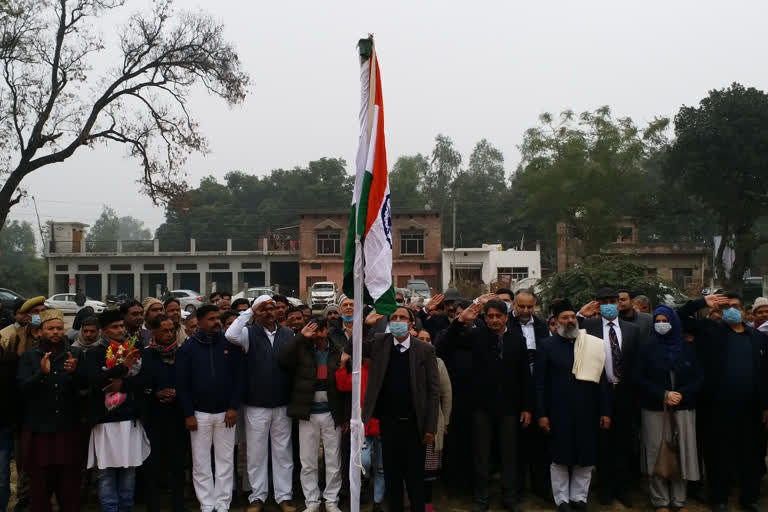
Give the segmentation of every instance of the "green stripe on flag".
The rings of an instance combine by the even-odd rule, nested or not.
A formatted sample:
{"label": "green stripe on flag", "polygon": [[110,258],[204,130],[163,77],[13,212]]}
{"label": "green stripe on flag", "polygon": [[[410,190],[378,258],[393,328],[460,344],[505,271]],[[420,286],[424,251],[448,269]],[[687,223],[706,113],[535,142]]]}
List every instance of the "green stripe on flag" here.
{"label": "green stripe on flag", "polygon": [[373,176],[371,172],[365,172],[361,189],[361,194],[359,199],[358,218],[358,222],[357,227],[362,240],[364,239],[369,205],[369,197]]}
{"label": "green stripe on flag", "polygon": [[344,257],[344,272],[342,289],[346,296],[350,297],[354,297],[354,271],[355,249],[355,222],[356,206],[354,203],[350,209],[348,229]]}

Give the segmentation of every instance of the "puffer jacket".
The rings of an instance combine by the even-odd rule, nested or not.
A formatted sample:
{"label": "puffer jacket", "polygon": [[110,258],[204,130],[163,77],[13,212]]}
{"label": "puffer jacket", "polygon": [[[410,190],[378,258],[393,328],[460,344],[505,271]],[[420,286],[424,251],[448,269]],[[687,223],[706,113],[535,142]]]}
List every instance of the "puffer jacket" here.
{"label": "puffer jacket", "polygon": [[[296,419],[309,420],[311,409],[315,393],[315,384],[318,378],[314,341],[302,335],[298,334],[280,350],[279,361],[284,370],[293,373],[293,384],[287,409],[288,416]],[[335,376],[340,364],[340,359],[342,348],[329,339],[328,343],[327,384],[328,407],[336,425],[341,425],[349,420],[349,413],[344,393],[338,390]]]}

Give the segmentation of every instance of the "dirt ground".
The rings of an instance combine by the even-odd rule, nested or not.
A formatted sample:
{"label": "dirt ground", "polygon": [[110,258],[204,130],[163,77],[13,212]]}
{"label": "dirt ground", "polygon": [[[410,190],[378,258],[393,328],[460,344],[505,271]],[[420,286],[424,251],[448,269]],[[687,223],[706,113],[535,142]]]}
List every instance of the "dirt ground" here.
{"label": "dirt ground", "polygon": [[[470,497],[469,493],[456,493],[437,484],[434,489],[434,498],[433,507],[436,512],[469,512],[471,508]],[[628,509],[617,503],[611,506],[601,506],[595,497],[590,495],[589,511],[594,512],[621,512],[629,510],[633,512],[645,512],[654,510],[647,501],[647,484],[644,480],[635,490],[633,497],[634,502],[632,508]],[[534,496],[526,498],[523,504],[523,510],[534,512],[555,511],[555,504],[546,502],[538,497]],[[500,488],[497,480],[491,488],[490,504],[490,512],[504,512],[501,500]],[[91,512],[100,511],[95,486],[91,490],[88,501],[81,505],[81,510]],[[689,496],[688,507],[689,512],[705,512],[711,509],[706,505]],[[237,500],[233,502],[230,511],[245,511],[247,504],[244,496],[238,496]],[[11,481],[12,493],[11,502],[7,510],[12,511],[15,504],[15,489],[16,477],[15,468],[12,467]],[[761,505],[765,508],[768,504],[768,482],[764,479],[762,489],[762,496]],[[198,505],[190,491],[187,509],[191,511],[198,509]],[[266,512],[280,512],[279,508],[271,499],[265,508]],[[364,495],[363,501],[369,501],[361,506],[361,512],[371,512],[371,506],[370,499],[366,500]],[[733,496],[728,510],[739,511]],[[137,504],[133,509],[138,512],[143,512],[145,507]],[[299,511],[303,512],[303,503],[296,501]],[[348,504],[342,504],[342,510],[349,511]],[[54,499],[54,511],[57,509]],[[170,510],[169,506],[163,510]]]}

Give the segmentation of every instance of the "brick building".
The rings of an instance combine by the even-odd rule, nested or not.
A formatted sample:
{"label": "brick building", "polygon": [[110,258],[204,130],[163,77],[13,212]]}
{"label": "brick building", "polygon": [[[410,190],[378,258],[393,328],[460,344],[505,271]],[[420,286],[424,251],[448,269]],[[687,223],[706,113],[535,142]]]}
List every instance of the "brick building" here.
{"label": "brick building", "polygon": [[[404,287],[408,279],[425,279],[433,289],[438,290],[440,286],[441,261],[441,222],[439,213],[430,211],[396,211],[392,213],[393,257],[393,274],[396,287]],[[321,281],[333,281],[341,287],[343,280],[344,253],[349,219],[349,211],[320,211],[301,213],[299,225],[299,270],[300,296],[305,299],[312,284]]]}

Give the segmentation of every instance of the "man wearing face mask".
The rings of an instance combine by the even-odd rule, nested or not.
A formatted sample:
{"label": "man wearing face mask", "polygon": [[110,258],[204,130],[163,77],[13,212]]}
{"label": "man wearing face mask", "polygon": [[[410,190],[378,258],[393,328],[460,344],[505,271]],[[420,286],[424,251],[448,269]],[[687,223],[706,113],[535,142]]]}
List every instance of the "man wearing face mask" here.
{"label": "man wearing face mask", "polygon": [[[606,357],[605,362],[605,370],[612,396],[613,410],[611,428],[601,432],[598,468],[599,480],[599,495],[602,505],[609,505],[615,498],[628,508],[632,505],[631,492],[632,476],[638,467],[637,456],[639,449],[637,431],[639,420],[639,404],[634,386],[633,371],[635,355],[642,340],[637,326],[619,318],[618,302],[620,293],[614,288],[602,288],[597,291],[596,300],[583,307],[578,314],[581,326],[588,334],[604,340]],[[583,318],[598,314],[597,318]]]}
{"label": "man wearing face mask", "polygon": [[[438,347],[438,357],[452,359],[456,346],[463,342],[472,346],[473,395],[474,399],[472,443],[474,454],[473,512],[485,512],[489,505],[489,485],[492,441],[494,434],[498,435],[501,453],[503,498],[505,508],[510,511],[520,510],[517,475],[518,455],[518,427],[527,428],[531,420],[533,395],[530,370],[525,339],[519,329],[508,329],[508,306],[500,299],[491,299],[482,307],[478,302],[468,308],[452,323]],[[484,313],[486,327],[472,329],[473,325],[482,309]]]}
{"label": "man wearing face mask", "polygon": [[[740,509],[748,511],[759,511],[760,483],[765,448],[762,442],[768,420],[768,376],[766,354],[766,337],[757,330],[744,324],[744,314],[740,295],[733,293],[713,295],[689,302],[679,310],[680,318],[689,320],[688,327],[695,335],[698,356],[704,371],[704,388],[700,396],[698,408],[705,426],[705,461],[710,487],[710,499],[716,512],[728,511],[727,503],[732,475],[738,475]],[[722,312],[722,322],[716,322],[709,319],[696,319],[696,312],[705,306]]]}
{"label": "man wearing face mask", "polygon": [[440,386],[436,355],[433,346],[409,335],[414,320],[413,313],[405,307],[399,307],[389,317],[390,333],[378,334],[365,344],[370,346],[371,357],[366,391],[362,411],[362,423],[366,423],[373,417],[379,418],[381,435],[388,512],[404,512],[403,481],[407,487],[411,511],[425,511],[424,482],[424,473],[426,445],[434,442],[438,419]]}

